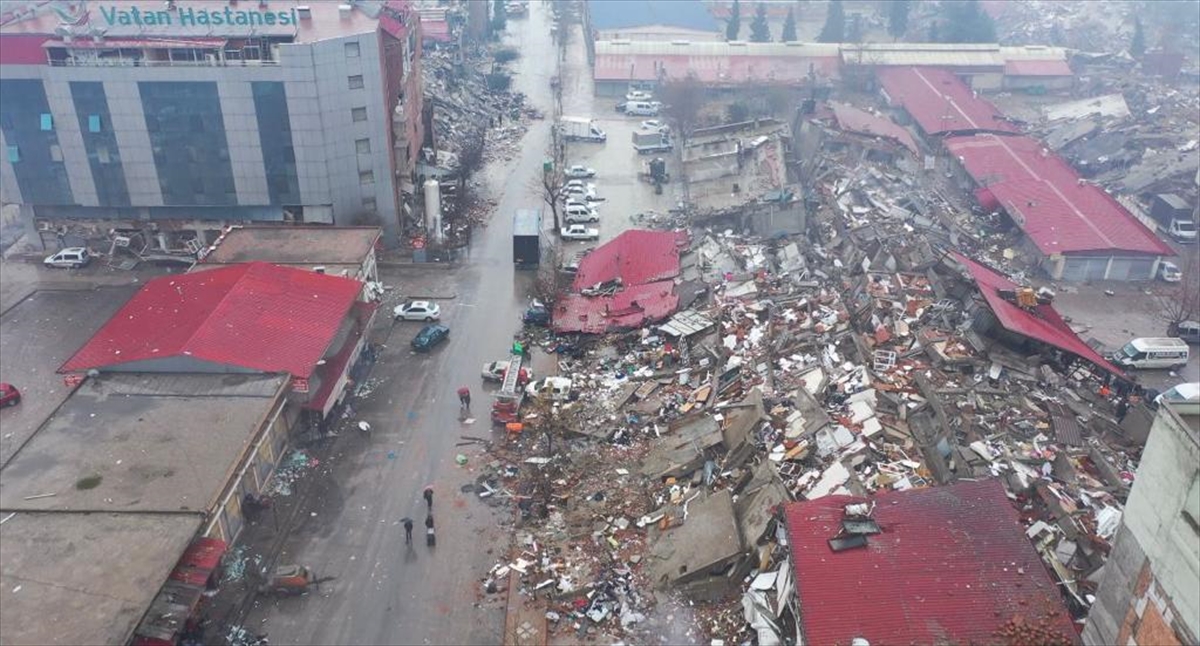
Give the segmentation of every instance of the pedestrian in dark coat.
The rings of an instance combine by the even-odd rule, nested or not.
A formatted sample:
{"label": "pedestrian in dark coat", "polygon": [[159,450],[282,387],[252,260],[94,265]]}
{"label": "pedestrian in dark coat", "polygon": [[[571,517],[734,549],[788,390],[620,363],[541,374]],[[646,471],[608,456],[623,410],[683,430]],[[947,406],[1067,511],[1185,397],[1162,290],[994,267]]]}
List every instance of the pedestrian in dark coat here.
{"label": "pedestrian in dark coat", "polygon": [[433,502],[433,486],[428,486],[424,489],[423,496],[427,504],[427,508],[430,514],[431,514]]}
{"label": "pedestrian in dark coat", "polygon": [[403,524],[405,531],[406,536],[405,540],[407,545],[412,545],[412,535],[414,524],[411,519],[407,517],[403,519]]}
{"label": "pedestrian in dark coat", "polygon": [[434,530],[434,520],[432,514],[428,514],[425,520],[427,539],[427,546],[434,546],[436,542]]}

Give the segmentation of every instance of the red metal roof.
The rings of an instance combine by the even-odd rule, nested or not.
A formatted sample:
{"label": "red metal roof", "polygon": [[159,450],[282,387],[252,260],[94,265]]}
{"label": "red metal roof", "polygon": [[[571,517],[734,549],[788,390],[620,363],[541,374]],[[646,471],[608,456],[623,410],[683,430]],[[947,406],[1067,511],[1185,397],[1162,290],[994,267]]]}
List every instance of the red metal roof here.
{"label": "red metal roof", "polygon": [[341,347],[333,357],[326,359],[325,363],[317,367],[315,371],[320,379],[320,384],[303,408],[325,412],[340,378],[345,374],[359,342],[368,331],[379,304],[358,301],[353,304],[351,311],[358,324],[353,328]]}
{"label": "red metal roof", "polygon": [[620,277],[624,285],[636,285],[676,277],[679,272],[679,247],[687,242],[687,233],[643,230],[634,229],[623,232],[610,241],[588,253],[581,261],[572,287],[577,291],[586,287]]}
{"label": "red metal roof", "polygon": [[360,281],[259,262],[255,262],[151,280],[97,331],[94,336],[61,367],[59,372],[72,372],[136,362],[175,357],[266,372],[285,372],[297,377],[308,377],[334,338],[362,289]]}
{"label": "red metal roof", "polygon": [[1073,72],[1066,60],[1010,60],[1005,63],[1005,76],[1030,77],[1044,76],[1048,77],[1065,76],[1072,76]]}
{"label": "red metal roof", "polygon": [[731,84],[760,81],[771,81],[783,83],[801,83],[807,80],[810,64],[815,75],[822,78],[838,78],[840,69],[840,57],[758,56],[695,55],[599,54],[596,58],[593,75],[595,81],[657,81],[661,73],[669,78],[683,78],[693,72],[701,82],[716,84],[724,83]]}
{"label": "red metal roof", "polygon": [[53,36],[37,34],[0,34],[0,65],[49,65],[46,53],[42,48],[44,42],[52,40]]}
{"label": "red metal roof", "polygon": [[[830,496],[784,506],[805,644],[845,645],[858,636],[874,644],[978,644],[1003,643],[996,632],[1016,617],[1033,624],[1044,619],[1065,638],[1079,644],[1078,636],[1055,584],[1027,537],[1002,485],[996,479],[880,494],[871,499],[848,496]],[[873,517],[883,532],[869,536],[867,546],[834,553],[827,541],[839,533],[845,504],[874,501]]]}
{"label": "red metal roof", "polygon": [[854,132],[893,139],[908,149],[915,155],[919,154],[917,144],[909,132],[888,118],[872,114],[863,110],[842,103],[830,102],[833,113],[841,129]]}
{"label": "red metal roof", "polygon": [[441,42],[452,42],[449,24],[446,20],[438,20],[422,19],[421,23],[422,37],[427,40]]}
{"label": "red metal roof", "polygon": [[674,283],[670,279],[646,284],[629,286],[611,296],[588,297],[578,294],[567,294],[557,301],[553,314],[553,327],[556,332],[601,334],[610,330],[631,329],[666,319],[677,309],[679,300],[674,291]]}
{"label": "red metal roof", "polygon": [[1086,182],[1060,157],[1047,151],[1043,155],[1043,144],[1031,138],[980,134],[973,136],[948,138],[945,142],[947,149],[958,158],[979,185],[985,186],[998,203],[1004,208],[1044,254],[1096,251],[1123,251],[1143,254],[1174,255],[1173,250],[1130,214],[1123,206],[1101,189]]}
{"label": "red metal roof", "polygon": [[1031,311],[1020,307],[1001,296],[999,291],[1017,289],[1017,285],[1002,275],[953,251],[954,258],[968,270],[998,321],[1005,329],[1051,345],[1085,360],[1110,373],[1125,378],[1125,374],[1079,338],[1051,305],[1039,305]]}
{"label": "red metal roof", "polygon": [[679,250],[689,243],[687,231],[669,232],[634,229],[626,231],[586,255],[581,262],[572,288],[577,292],[599,283],[621,278],[621,290],[612,295],[591,297],[576,293],[566,295],[557,302],[553,314],[553,328],[557,332],[603,333],[610,329],[628,329],[664,319],[672,314],[678,306],[678,297],[674,291],[674,278],[680,274]]}
{"label": "red metal roof", "polygon": [[1013,133],[1020,132],[1013,124],[1003,119],[1000,111],[987,100],[977,97],[972,89],[948,69],[913,67],[880,67],[875,71],[884,91],[892,102],[903,107],[929,136],[953,132],[989,131]]}
{"label": "red metal roof", "polygon": [[196,539],[187,549],[179,560],[175,568],[169,576],[170,579],[196,586],[203,587],[211,574],[217,567],[227,548],[225,541],[213,538],[202,537]]}

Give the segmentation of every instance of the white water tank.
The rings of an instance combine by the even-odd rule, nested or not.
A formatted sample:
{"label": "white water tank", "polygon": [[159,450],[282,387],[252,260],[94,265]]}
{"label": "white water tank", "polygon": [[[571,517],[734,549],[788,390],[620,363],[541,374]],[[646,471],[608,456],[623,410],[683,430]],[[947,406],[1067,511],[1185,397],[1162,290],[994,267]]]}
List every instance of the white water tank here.
{"label": "white water tank", "polygon": [[438,243],[442,242],[440,199],[440,185],[435,179],[427,179],[423,185],[425,208],[425,227],[431,237],[432,242]]}

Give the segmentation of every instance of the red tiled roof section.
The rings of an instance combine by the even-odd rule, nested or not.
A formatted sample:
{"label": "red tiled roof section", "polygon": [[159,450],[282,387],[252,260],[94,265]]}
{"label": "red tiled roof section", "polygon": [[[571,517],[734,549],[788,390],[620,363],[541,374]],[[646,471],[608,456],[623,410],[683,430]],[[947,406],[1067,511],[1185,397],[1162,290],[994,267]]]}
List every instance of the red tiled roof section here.
{"label": "red tiled roof section", "polygon": [[152,279],[119,310],[94,336],[61,367],[59,372],[75,372],[133,362],[179,357],[262,372],[285,372],[297,377],[308,377],[329,346],[362,289],[362,283],[355,280],[258,262],[218,268],[198,273]]}
{"label": "red tiled roof section", "polygon": [[1079,338],[1051,305],[1039,305],[1032,311],[1028,311],[1009,301],[999,294],[999,290],[1013,290],[1019,287],[1002,275],[956,252],[952,252],[955,259],[967,269],[999,322],[1006,329],[1051,345],[1092,363],[1101,369],[1123,378],[1125,374]]}
{"label": "red tiled roof section", "polygon": [[1066,640],[1080,643],[1057,587],[1028,539],[999,481],[985,480],[875,495],[873,516],[883,533],[869,536],[867,546],[834,553],[827,541],[839,533],[845,505],[869,500],[850,496],[829,496],[810,501],[785,504],[784,511],[806,644],[848,644],[858,636],[874,644],[1004,644],[997,632],[1015,617],[1032,624],[1044,620]]}
{"label": "red tiled roof section", "polygon": [[1101,189],[1085,181],[1060,157],[1044,149],[1041,143],[1029,137],[980,134],[972,136],[947,138],[945,142],[947,149],[958,158],[978,185],[984,186],[1044,254],[1114,250],[1156,255],[1174,255],[1173,250],[1131,215],[1122,205]]}
{"label": "red tiled roof section", "polygon": [[1018,127],[1002,118],[1002,113],[990,102],[977,96],[968,86],[951,71],[938,68],[908,67],[883,67],[876,70],[877,77],[890,100],[904,108],[928,136],[956,132],[992,132],[1019,133]]}

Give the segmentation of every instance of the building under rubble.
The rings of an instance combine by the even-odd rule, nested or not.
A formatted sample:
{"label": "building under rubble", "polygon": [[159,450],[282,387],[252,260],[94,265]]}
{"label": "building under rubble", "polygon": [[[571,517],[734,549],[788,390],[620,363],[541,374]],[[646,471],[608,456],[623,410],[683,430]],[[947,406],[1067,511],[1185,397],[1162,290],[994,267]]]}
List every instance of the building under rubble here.
{"label": "building under rubble", "polygon": [[406,0],[371,0],[346,4],[273,0],[243,5],[180,0],[166,3],[119,0],[107,3],[5,2],[0,15],[0,126],[5,152],[0,158],[0,176],[6,200],[20,205],[28,240],[47,248],[93,243],[109,235],[144,234],[155,251],[190,254],[212,242],[226,223],[296,223],[381,224],[387,241],[395,241],[404,215],[411,209],[416,164],[423,142],[420,19]]}

